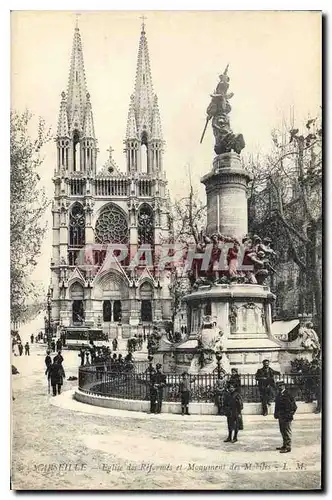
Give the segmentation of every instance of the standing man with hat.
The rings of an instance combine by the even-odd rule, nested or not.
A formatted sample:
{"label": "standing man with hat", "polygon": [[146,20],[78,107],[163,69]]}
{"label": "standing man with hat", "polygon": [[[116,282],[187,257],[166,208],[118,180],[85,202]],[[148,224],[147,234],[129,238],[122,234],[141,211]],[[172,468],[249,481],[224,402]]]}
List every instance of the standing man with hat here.
{"label": "standing man with hat", "polygon": [[274,375],[281,375],[278,371],[273,370],[269,365],[269,360],[265,359],[263,362],[263,367],[257,370],[255,378],[258,383],[258,387],[262,405],[262,415],[265,416],[268,414],[268,406],[273,398],[273,389],[275,385],[274,380]]}
{"label": "standing man with hat", "polygon": [[287,453],[291,451],[291,437],[292,435],[291,424],[294,415],[297,409],[297,406],[293,397],[286,389],[285,381],[281,380],[276,383],[278,389],[278,393],[276,397],[275,406],[274,418],[279,420],[279,428],[283,439],[283,443],[282,447],[278,447],[277,450],[280,450],[280,453]]}
{"label": "standing man with hat", "polygon": [[161,413],[162,402],[163,398],[163,389],[166,385],[166,377],[161,371],[162,366],[159,362],[157,365],[156,363],[156,373],[152,375],[152,383],[153,387],[156,391],[156,402],[155,413]]}

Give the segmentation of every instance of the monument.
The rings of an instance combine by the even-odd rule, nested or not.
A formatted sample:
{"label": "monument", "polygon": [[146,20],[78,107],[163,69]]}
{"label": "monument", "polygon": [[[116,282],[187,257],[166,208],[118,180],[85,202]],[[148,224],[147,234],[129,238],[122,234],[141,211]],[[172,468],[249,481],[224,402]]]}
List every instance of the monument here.
{"label": "monument", "polygon": [[272,366],[280,372],[290,372],[290,361],[298,357],[306,357],[311,360],[314,350],[309,341],[305,342],[298,339],[292,342],[284,341],[271,333],[271,304],[275,299],[266,283],[269,273],[274,271],[271,262],[275,254],[271,246],[272,241],[268,238],[261,238],[257,235],[248,236],[247,187],[251,177],[241,163],[241,151],[246,145],[242,134],[235,134],[231,129],[229,115],[231,108],[229,101],[233,96],[229,91],[228,65],[221,77],[208,107],[205,127],[201,138],[202,142],[208,124],[211,120],[215,141],[215,156],[211,170],[200,180],[206,186],[207,206],[207,224],[206,233],[201,232],[198,250],[204,256],[207,252],[211,257],[206,270],[199,259],[194,260],[194,268],[191,272],[192,292],[184,297],[187,309],[188,340],[175,349],[174,355],[177,372],[187,368],[192,373],[210,373],[216,370],[218,357],[223,369],[228,372],[233,368],[238,368],[241,373],[254,373],[262,364],[263,359],[269,359]]}

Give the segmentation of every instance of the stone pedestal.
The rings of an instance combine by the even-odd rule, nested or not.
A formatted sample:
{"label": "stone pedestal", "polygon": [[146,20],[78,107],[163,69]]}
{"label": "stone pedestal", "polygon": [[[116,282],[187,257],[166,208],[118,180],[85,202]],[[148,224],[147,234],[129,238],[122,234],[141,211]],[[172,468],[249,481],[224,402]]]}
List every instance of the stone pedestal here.
{"label": "stone pedestal", "polygon": [[181,361],[187,359],[188,363],[180,363],[182,369],[184,364],[189,367],[190,355],[193,357],[201,331],[206,305],[210,303],[211,311],[211,323],[216,322],[216,331],[220,330],[224,331],[223,341],[224,345],[223,356],[227,356],[227,366],[231,368],[237,368],[239,372],[248,374],[255,373],[262,365],[263,359],[269,359],[271,366],[278,371],[290,373],[290,361],[296,357],[311,357],[311,353],[307,353],[295,342],[282,342],[271,334],[271,303],[275,298],[267,286],[244,284],[232,284],[230,285],[216,285],[209,287],[204,286],[183,298],[187,305],[189,322],[188,327],[190,334],[190,340],[178,346],[176,350],[180,356]]}
{"label": "stone pedestal", "polygon": [[247,203],[247,186],[250,176],[246,170],[242,167],[240,157],[237,153],[231,152],[216,156],[213,162],[213,169],[200,180],[206,186],[207,204],[207,233],[211,234],[215,232],[219,232],[226,235],[241,238],[247,233],[248,222]]}

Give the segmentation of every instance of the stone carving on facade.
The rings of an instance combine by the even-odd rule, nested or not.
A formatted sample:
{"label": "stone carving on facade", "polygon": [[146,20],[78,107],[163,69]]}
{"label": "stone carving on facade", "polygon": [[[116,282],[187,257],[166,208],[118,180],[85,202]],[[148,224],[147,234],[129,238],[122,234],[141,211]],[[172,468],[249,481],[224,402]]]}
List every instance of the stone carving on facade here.
{"label": "stone carving on facade", "polygon": [[[210,263],[206,271],[201,271],[199,268],[195,267],[192,273],[191,279],[194,289],[204,285],[243,283],[265,285],[266,280],[271,273],[276,273],[270,261],[277,255],[270,246],[271,242],[271,238],[264,238],[263,242],[258,235],[243,237],[241,246],[238,239],[231,236],[227,236],[217,232],[208,235],[204,229],[198,230],[197,225],[195,229],[197,245],[197,251],[203,253],[206,249],[207,245],[212,245]],[[220,260],[226,244],[228,245],[228,251],[226,258],[228,269],[219,269]],[[241,270],[242,265],[251,267],[251,269]],[[234,245],[229,248],[230,243]]]}
{"label": "stone carving on facade", "polygon": [[95,204],[95,201],[91,198],[86,198],[85,201],[84,209],[88,214],[92,214],[93,213],[93,209]]}
{"label": "stone carving on facade", "polygon": [[217,370],[217,359],[216,355],[220,356],[221,369],[228,373],[230,372],[230,366],[228,357],[225,352],[227,349],[227,342],[224,330],[217,325],[216,321],[212,321],[211,315],[203,317],[202,326],[198,339],[197,351],[193,358],[189,369],[189,373],[196,374],[212,373]]}
{"label": "stone carving on facade", "polygon": [[211,96],[212,100],[207,109],[207,115],[205,127],[202,135],[201,142],[202,142],[208,122],[212,119],[212,127],[215,139],[215,145],[214,150],[217,155],[234,151],[239,154],[245,146],[245,142],[242,134],[234,134],[230,126],[229,114],[231,110],[231,106],[229,100],[233,97],[234,93],[228,93],[229,87],[228,64],[223,74],[219,76],[219,81],[216,90]]}
{"label": "stone carving on facade", "polygon": [[313,323],[308,321],[305,325],[300,327],[299,330],[298,337],[300,341],[302,347],[306,350],[313,351],[314,355],[317,355],[320,351],[320,344],[319,339],[317,334],[313,328]]}
{"label": "stone carving on facade", "polygon": [[236,332],[237,326],[238,307],[233,304],[231,306],[230,304],[229,319],[230,329],[231,333],[232,333]]}

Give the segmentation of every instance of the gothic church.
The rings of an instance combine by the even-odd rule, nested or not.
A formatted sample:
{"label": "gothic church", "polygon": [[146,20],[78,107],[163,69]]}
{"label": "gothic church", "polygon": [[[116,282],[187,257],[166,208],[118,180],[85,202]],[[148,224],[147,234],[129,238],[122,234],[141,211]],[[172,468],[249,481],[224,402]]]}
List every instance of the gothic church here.
{"label": "gothic church", "polygon": [[[109,149],[109,159],[101,169],[97,165],[97,141],[95,133],[91,98],[87,88],[80,31],[77,25],[74,34],[67,94],[62,92],[56,141],[57,157],[53,181],[55,186],[52,210],[53,218],[53,243],[51,267],[52,317],[55,325],[66,327],[84,326],[92,328],[100,328],[112,338],[116,336],[129,337],[156,323],[162,324],[171,319],[170,270],[159,271],[154,263],[150,266],[137,266],[134,270],[129,267],[129,258],[121,263],[105,266],[106,246],[111,243],[127,245],[130,257],[135,254],[137,247],[143,244],[151,245],[153,255],[159,251],[162,243],[170,237],[172,224],[166,178],[163,163],[163,140],[157,95],[153,91],[148,49],[145,27],[143,22],[140,36],[134,92],[130,98],[125,141],[125,173],[120,170],[112,157],[112,148]],[[78,264],[79,258],[85,248],[91,248],[92,272]]]}

